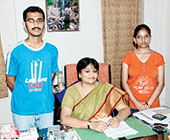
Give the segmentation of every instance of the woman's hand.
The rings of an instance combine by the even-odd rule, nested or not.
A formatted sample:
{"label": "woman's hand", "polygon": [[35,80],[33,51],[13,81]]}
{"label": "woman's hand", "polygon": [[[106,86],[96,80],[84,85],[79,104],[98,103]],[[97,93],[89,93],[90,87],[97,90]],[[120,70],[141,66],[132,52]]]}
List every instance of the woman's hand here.
{"label": "woman's hand", "polygon": [[149,108],[146,104],[145,102],[141,102],[137,101],[135,104],[135,105],[139,111],[141,111]]}
{"label": "woman's hand", "polygon": [[115,128],[117,128],[118,127],[120,122],[118,120],[116,117],[114,117],[110,119],[107,124],[112,127]]}
{"label": "woman's hand", "polygon": [[104,132],[108,127],[108,126],[105,122],[101,121],[92,121],[90,125],[90,128],[93,130],[100,132]]}

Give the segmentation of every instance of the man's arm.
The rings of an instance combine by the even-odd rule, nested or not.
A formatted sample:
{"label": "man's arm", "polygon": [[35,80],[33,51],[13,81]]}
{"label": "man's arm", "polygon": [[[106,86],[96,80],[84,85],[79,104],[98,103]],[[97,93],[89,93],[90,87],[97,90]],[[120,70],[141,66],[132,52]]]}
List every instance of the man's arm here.
{"label": "man's arm", "polygon": [[6,79],[7,85],[11,91],[12,92],[14,88],[15,82],[16,77],[6,75]]}

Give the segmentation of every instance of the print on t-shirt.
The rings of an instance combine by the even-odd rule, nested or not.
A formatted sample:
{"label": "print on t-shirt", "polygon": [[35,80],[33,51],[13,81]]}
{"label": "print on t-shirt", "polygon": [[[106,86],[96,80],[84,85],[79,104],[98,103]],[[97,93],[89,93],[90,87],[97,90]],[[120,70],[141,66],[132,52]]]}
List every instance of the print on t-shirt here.
{"label": "print on t-shirt", "polygon": [[30,69],[31,75],[30,79],[28,78],[25,79],[25,83],[29,83],[29,90],[30,92],[34,91],[38,92],[36,91],[42,91],[43,82],[46,82],[47,80],[47,78],[45,77],[41,78],[42,68],[42,61],[40,59],[34,60],[33,60],[30,65],[31,65],[31,71]]}
{"label": "print on t-shirt", "polygon": [[146,76],[139,76],[135,83],[134,84],[134,89],[138,92],[136,93],[145,94],[151,93],[149,92],[154,89],[153,81],[150,77]]}

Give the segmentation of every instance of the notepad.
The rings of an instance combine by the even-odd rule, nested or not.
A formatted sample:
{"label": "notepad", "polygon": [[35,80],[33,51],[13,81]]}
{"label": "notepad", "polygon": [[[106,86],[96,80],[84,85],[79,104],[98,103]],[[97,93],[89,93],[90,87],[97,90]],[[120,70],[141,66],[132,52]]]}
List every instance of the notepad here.
{"label": "notepad", "polygon": [[[110,126],[109,125],[108,129],[107,129],[103,132],[105,133],[107,137],[112,137],[114,139],[122,137],[127,137],[125,136],[133,135],[139,132],[133,129],[124,121],[123,121],[121,122],[120,122],[119,126],[116,128],[114,128]],[[102,121],[107,122],[109,121],[107,120],[109,120],[113,117],[110,117],[102,119]]]}

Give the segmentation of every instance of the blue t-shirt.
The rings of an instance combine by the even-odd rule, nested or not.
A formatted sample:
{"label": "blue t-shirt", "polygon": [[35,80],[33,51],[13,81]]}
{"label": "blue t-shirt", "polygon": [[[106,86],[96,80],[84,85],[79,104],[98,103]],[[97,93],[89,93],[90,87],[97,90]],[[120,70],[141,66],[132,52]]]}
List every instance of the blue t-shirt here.
{"label": "blue t-shirt", "polygon": [[37,49],[30,48],[25,42],[26,41],[23,41],[10,50],[7,56],[6,65],[6,73],[7,75],[16,77],[15,82],[15,86],[13,92],[12,91],[11,108],[12,112],[21,115],[34,115],[52,112],[54,108],[54,97],[52,91],[52,73],[58,72],[59,71],[58,62],[58,51],[56,47],[51,44],[44,42],[44,44],[41,48]]}

